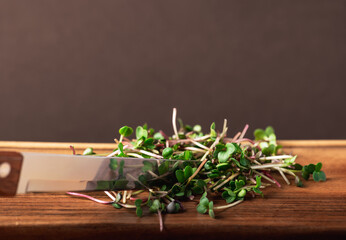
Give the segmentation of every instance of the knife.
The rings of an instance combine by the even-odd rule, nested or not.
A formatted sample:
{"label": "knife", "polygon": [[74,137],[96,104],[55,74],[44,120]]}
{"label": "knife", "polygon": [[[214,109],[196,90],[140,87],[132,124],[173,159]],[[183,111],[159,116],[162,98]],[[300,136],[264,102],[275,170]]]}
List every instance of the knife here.
{"label": "knife", "polygon": [[114,190],[134,189],[143,188],[144,184],[142,182],[151,183],[162,180],[161,174],[167,175],[172,174],[168,170],[173,166],[177,166],[181,160],[154,159],[92,156],[54,154],[44,153],[20,152],[0,152],[0,195],[11,196],[31,192],[49,192],[72,191]]}

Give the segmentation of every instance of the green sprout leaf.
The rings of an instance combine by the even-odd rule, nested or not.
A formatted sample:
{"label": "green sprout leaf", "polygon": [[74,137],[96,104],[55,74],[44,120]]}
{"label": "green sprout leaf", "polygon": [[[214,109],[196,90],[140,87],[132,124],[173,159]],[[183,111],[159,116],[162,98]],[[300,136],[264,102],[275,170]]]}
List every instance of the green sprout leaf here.
{"label": "green sprout leaf", "polygon": [[164,149],[162,153],[163,158],[168,159],[170,159],[172,157],[173,153],[173,149],[169,147],[168,147]]}
{"label": "green sprout leaf", "polygon": [[180,170],[176,170],[175,174],[177,179],[179,183],[184,183],[185,181],[184,171],[183,171],[179,169]]}
{"label": "green sprout leaf", "polygon": [[144,139],[148,138],[148,131],[142,127],[140,126],[139,125],[136,129],[136,138],[139,139],[143,138]]}
{"label": "green sprout leaf", "polygon": [[313,173],[313,177],[314,181],[318,182],[321,181],[326,181],[326,176],[324,172],[322,171],[314,171]]}
{"label": "green sprout leaf", "polygon": [[260,188],[261,184],[261,176],[256,176],[256,184],[255,188]]}
{"label": "green sprout leaf", "polygon": [[315,171],[317,172],[321,171],[322,165],[322,163],[320,162],[318,163],[317,163],[315,167]]}
{"label": "green sprout leaf", "polygon": [[133,132],[133,129],[132,128],[127,126],[123,126],[123,127],[119,129],[119,134],[120,134],[125,137],[126,137],[130,136]]}
{"label": "green sprout leaf", "polygon": [[210,127],[210,134],[211,138],[216,138],[217,136],[217,134],[215,130],[215,122],[213,122]]}
{"label": "green sprout leaf", "polygon": [[213,210],[214,206],[213,205],[213,201],[210,201],[209,204],[209,215],[211,218],[215,218],[215,215]]}
{"label": "green sprout leaf", "polygon": [[255,140],[263,140],[265,138],[266,134],[264,130],[260,129],[256,129],[254,132]]}
{"label": "green sprout leaf", "polygon": [[224,151],[220,151],[218,154],[218,159],[220,163],[223,163],[228,161],[228,160],[235,151],[236,150],[235,146],[231,143],[227,143],[226,146],[226,150]]}
{"label": "green sprout leaf", "polygon": [[193,127],[193,131],[196,132],[201,132],[202,131],[202,127],[200,125],[196,125]]}
{"label": "green sprout leaf", "polygon": [[153,138],[156,140],[164,140],[165,139],[160,132],[158,132],[154,134]]}
{"label": "green sprout leaf", "polygon": [[241,198],[245,197],[246,193],[246,191],[247,190],[243,189],[238,193],[238,197]]}
{"label": "green sprout leaf", "polygon": [[89,147],[90,148],[87,148],[84,150],[83,155],[92,155],[96,153],[93,152],[93,148]]}
{"label": "green sprout leaf", "polygon": [[192,176],[192,167],[190,166],[186,166],[184,170],[184,178],[187,179],[191,176]]}
{"label": "green sprout leaf", "polygon": [[110,160],[110,164],[109,165],[110,169],[115,170],[118,168],[118,161],[116,159],[112,158]]}

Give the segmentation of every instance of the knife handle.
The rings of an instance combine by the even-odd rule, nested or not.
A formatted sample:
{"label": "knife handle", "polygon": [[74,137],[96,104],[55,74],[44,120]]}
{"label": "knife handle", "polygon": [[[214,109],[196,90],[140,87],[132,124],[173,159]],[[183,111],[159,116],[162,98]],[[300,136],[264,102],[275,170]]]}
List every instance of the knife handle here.
{"label": "knife handle", "polygon": [[20,175],[23,159],[23,155],[17,152],[0,152],[0,196],[14,196],[16,193]]}

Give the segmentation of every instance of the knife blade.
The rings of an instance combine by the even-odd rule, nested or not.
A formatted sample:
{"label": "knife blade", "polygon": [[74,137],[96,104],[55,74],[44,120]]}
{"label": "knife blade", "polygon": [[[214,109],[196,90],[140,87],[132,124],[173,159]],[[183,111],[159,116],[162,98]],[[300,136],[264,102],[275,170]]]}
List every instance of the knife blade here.
{"label": "knife blade", "polygon": [[[140,175],[147,174],[147,179],[151,180],[159,178],[152,170],[148,177],[148,171],[143,171],[143,167],[148,164],[157,170],[158,166],[165,162],[172,165],[180,160],[154,159],[142,158],[129,158],[92,156],[70,155],[43,153],[21,152],[0,152],[0,195],[12,195],[30,192],[78,191],[131,189],[140,187],[142,184],[137,180]],[[114,169],[109,168],[111,163]]]}

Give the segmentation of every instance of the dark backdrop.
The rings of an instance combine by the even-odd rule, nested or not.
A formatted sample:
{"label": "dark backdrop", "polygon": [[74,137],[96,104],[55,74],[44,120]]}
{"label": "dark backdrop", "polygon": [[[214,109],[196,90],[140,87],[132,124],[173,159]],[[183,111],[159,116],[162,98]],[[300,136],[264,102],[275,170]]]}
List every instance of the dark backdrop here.
{"label": "dark backdrop", "polygon": [[264,1],[138,1],[36,0],[0,0],[0,140],[18,140],[111,142],[120,126],[127,124],[134,127],[145,122],[156,129],[163,129],[171,135],[171,113],[173,107],[177,107],[179,117],[189,124],[201,123],[205,130],[213,120],[220,129],[224,118],[229,119],[231,136],[249,122],[251,133],[256,127],[274,126],[280,139],[346,138],[345,88],[346,24],[346,2],[334,0]]}

